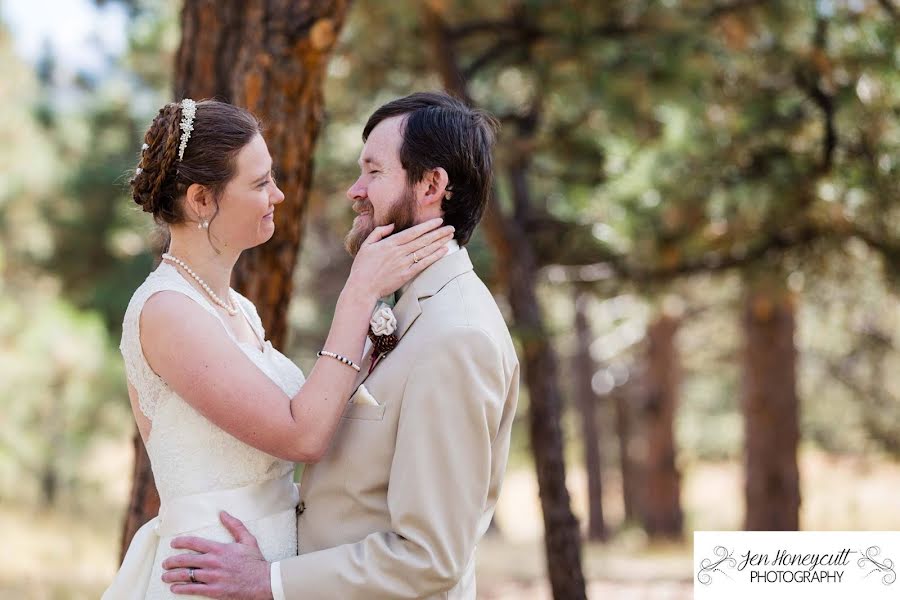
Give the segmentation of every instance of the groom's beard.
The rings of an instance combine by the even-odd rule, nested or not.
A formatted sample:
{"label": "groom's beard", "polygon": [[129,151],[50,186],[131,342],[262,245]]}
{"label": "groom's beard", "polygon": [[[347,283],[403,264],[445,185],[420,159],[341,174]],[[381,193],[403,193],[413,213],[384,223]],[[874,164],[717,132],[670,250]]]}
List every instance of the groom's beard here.
{"label": "groom's beard", "polygon": [[412,188],[408,184],[401,195],[392,205],[388,211],[383,223],[374,223],[374,209],[371,203],[366,200],[359,208],[369,215],[356,218],[352,228],[345,238],[345,247],[352,256],[356,256],[362,245],[377,225],[396,224],[390,235],[398,233],[415,225],[416,213],[416,204]]}

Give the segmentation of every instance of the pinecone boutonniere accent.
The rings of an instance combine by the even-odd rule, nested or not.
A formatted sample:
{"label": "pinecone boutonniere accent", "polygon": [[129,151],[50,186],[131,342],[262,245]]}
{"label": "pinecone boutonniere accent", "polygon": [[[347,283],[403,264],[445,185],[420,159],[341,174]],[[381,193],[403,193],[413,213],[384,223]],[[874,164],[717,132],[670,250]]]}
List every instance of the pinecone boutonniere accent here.
{"label": "pinecone boutonniere accent", "polygon": [[370,325],[368,335],[373,344],[374,352],[373,356],[377,358],[391,351],[396,347],[398,340],[394,332],[397,326],[397,320],[390,307],[385,304],[377,308],[370,321]]}

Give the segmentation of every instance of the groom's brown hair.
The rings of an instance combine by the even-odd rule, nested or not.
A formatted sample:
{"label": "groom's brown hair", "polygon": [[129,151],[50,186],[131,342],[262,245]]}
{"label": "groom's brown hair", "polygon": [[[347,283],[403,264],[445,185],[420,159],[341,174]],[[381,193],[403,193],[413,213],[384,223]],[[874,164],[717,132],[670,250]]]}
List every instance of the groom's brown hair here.
{"label": "groom's brown hair", "polygon": [[445,198],[441,205],[445,225],[455,226],[455,238],[461,246],[468,242],[483,213],[492,189],[492,149],[499,126],[497,120],[487,112],[469,107],[460,100],[442,92],[419,92],[384,104],[370,116],[363,131],[364,143],[378,123],[388,118],[404,115],[403,139],[399,153],[401,164],[407,172],[408,184],[413,185],[421,181],[427,171],[440,167],[448,171],[448,191],[452,191],[451,198]]}

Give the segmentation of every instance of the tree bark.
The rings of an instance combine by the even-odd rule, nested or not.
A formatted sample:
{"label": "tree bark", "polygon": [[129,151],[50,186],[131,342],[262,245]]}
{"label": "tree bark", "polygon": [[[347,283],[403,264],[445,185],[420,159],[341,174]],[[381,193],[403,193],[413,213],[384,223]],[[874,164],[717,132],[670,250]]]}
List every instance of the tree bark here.
{"label": "tree bark", "polygon": [[210,0],[186,0],[182,14],[183,43],[178,50],[175,88],[176,96],[204,97],[213,96],[246,108],[261,118],[265,126],[265,137],[273,158],[279,186],[285,194],[285,200],[276,211],[276,233],[268,243],[244,252],[235,269],[234,286],[255,303],[268,336],[276,348],[284,348],[287,340],[287,309],[292,294],[293,276],[302,240],[313,168],[313,151],[323,118],[324,103],[322,87],[330,54],[344,21],[349,0],[318,1],[260,0],[214,2]]}
{"label": "tree bark", "polygon": [[[562,400],[558,382],[557,356],[543,322],[536,294],[536,271],[534,258],[525,236],[517,235],[511,246],[515,249],[516,259],[509,267],[509,299],[523,352],[523,369],[529,394],[529,429],[536,470],[543,516],[546,558],[553,597],[558,600],[573,600],[586,599],[586,590],[581,561],[581,542],[578,522],[571,509],[571,503],[566,484],[563,435],[561,425]],[[523,172],[512,177],[524,177]]]}
{"label": "tree bark", "polygon": [[679,387],[679,368],[675,338],[679,324],[679,319],[663,314],[648,327],[646,361],[642,391],[641,414],[642,450],[640,460],[640,517],[644,528],[650,537],[679,539],[682,535],[683,517],[680,501],[680,476],[675,463],[674,417]]}
{"label": "tree bark", "polygon": [[160,499],[154,481],[147,452],[139,432],[135,427],[133,443],[135,457],[132,480],[132,488],[124,525],[121,543],[119,561],[123,560],[131,540],[138,529],[158,513],[160,506]]}
{"label": "tree bark", "polygon": [[[509,218],[505,217],[493,193],[485,217],[488,240],[507,269],[498,271],[499,286],[506,291],[523,355],[523,373],[529,393],[529,428],[544,522],[546,560],[553,597],[558,600],[579,600],[587,598],[581,559],[581,539],[578,522],[572,511],[566,480],[563,437],[561,425],[562,399],[558,382],[558,359],[545,327],[536,292],[538,265],[534,250],[524,229],[530,203],[527,173],[529,166],[528,155],[521,154],[510,162],[508,173],[511,185],[515,215]],[[442,13],[443,3],[425,2],[423,19],[433,50],[433,58],[447,91],[472,103],[465,78],[454,55],[447,26]],[[517,143],[535,134],[536,121],[532,121],[530,128],[520,129]]]}
{"label": "tree bark", "polygon": [[636,520],[638,511],[637,506],[639,501],[637,496],[638,488],[635,460],[632,454],[632,441],[633,417],[630,400],[630,394],[634,384],[630,382],[611,391],[616,423],[616,431],[618,439],[619,461],[621,477],[622,495],[625,522],[630,523]]}
{"label": "tree bark", "polygon": [[750,275],[748,279],[743,311],[745,342],[743,356],[742,401],[745,429],[745,530],[797,530],[799,525],[800,491],[797,457],[799,408],[796,384],[795,301],[781,279]]}
{"label": "tree bark", "polygon": [[[302,241],[313,167],[313,150],[323,119],[324,104],[322,86],[330,53],[344,22],[350,0],[295,1],[291,0],[185,0],[181,15],[182,39],[176,58],[174,89],[175,97],[215,98],[247,108],[264,122],[265,136],[285,200],[275,212],[276,233],[268,243],[244,252],[235,268],[233,285],[256,305],[268,338],[276,348],[283,349],[287,341],[287,311],[292,292],[293,275]],[[143,445],[138,437],[135,444],[141,446],[135,468],[135,482],[123,539],[126,548],[137,528],[157,513],[159,503]]]}
{"label": "tree bark", "polygon": [[573,363],[573,377],[575,384],[576,401],[581,417],[584,464],[587,477],[589,514],[587,536],[589,540],[604,541],[608,538],[604,519],[603,506],[602,464],[596,411],[598,398],[592,387],[592,379],[596,368],[590,353],[590,347],[593,340],[587,308],[590,297],[588,293],[576,288],[574,292],[575,315],[576,351]]}

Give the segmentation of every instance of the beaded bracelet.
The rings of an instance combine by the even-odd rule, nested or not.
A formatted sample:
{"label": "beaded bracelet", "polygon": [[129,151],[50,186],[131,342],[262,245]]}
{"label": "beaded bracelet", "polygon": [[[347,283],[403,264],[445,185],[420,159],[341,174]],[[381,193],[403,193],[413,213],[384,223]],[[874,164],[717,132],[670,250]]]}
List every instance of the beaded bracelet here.
{"label": "beaded bracelet", "polygon": [[333,358],[349,366],[358,372],[361,370],[360,366],[355,363],[351,360],[339,354],[338,354],[323,350],[317,352],[317,357],[323,356]]}

